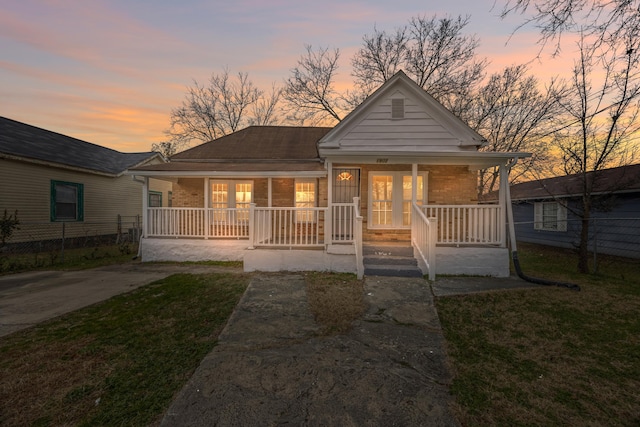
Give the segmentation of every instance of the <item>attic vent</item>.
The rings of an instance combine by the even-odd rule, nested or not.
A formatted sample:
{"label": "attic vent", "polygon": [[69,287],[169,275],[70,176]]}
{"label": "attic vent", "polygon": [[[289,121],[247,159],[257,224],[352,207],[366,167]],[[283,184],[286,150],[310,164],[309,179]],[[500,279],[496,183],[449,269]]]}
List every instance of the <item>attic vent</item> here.
{"label": "attic vent", "polygon": [[383,164],[388,162],[388,159],[386,158],[378,158],[377,160],[376,158],[376,163],[383,163]]}
{"label": "attic vent", "polygon": [[401,119],[405,118],[405,109],[404,98],[395,98],[390,101],[392,101],[391,118],[394,119]]}

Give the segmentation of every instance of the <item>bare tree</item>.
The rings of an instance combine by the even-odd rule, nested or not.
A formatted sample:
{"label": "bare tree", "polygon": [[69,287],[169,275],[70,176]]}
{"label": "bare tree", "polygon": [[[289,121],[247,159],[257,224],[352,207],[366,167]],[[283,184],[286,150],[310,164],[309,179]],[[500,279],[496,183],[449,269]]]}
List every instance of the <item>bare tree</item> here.
{"label": "bare tree", "polygon": [[362,92],[369,94],[379,86],[388,80],[398,71],[403,68],[407,55],[407,46],[408,40],[406,27],[396,29],[394,34],[389,35],[384,31],[380,31],[374,27],[374,32],[372,36],[366,35],[363,38],[363,45],[354,56],[352,59],[352,74],[356,81],[356,85],[360,88]]}
{"label": "bare tree", "polygon": [[291,70],[291,75],[285,82],[285,86],[282,95],[283,99],[288,103],[291,119],[300,123],[311,122],[315,124],[326,122],[334,123],[341,121],[349,109],[344,97],[335,88],[335,78],[338,68],[338,62],[340,55],[339,49],[329,50],[329,48],[320,48],[314,51],[311,45],[305,45],[306,52],[298,61],[298,65]]}
{"label": "bare tree", "polygon": [[606,1],[596,0],[506,0],[501,15],[505,17],[510,14],[519,13],[526,17],[521,27],[531,23],[539,29],[541,37],[539,41],[543,47],[550,42],[555,42],[554,53],[559,53],[561,45],[561,36],[566,33],[582,33],[594,37],[595,43],[611,45],[620,40],[628,39],[630,34],[636,33],[640,27],[640,6],[636,0],[610,0]]}
{"label": "bare tree", "polygon": [[[469,125],[488,139],[488,145],[482,150],[495,152],[524,151],[535,153],[531,158],[521,160],[513,170],[516,174],[511,176],[512,182],[517,182],[520,177],[525,174],[537,163],[546,159],[547,149],[543,136],[549,133],[559,112],[558,100],[564,92],[564,88],[555,80],[551,80],[544,88],[534,76],[529,75],[526,65],[508,66],[500,73],[493,74],[474,97],[474,107],[469,115]],[[499,168],[492,168],[480,171],[479,194],[496,190],[499,180]]]}
{"label": "bare tree", "polygon": [[251,107],[252,114],[249,120],[251,125],[265,126],[266,125],[274,125],[280,123],[278,113],[280,106],[279,102],[282,95],[282,89],[278,87],[273,82],[270,93],[266,94],[263,91],[262,94]]}
{"label": "bare tree", "polygon": [[[607,168],[629,164],[634,161],[640,133],[640,74],[638,70],[640,59],[637,39],[628,39],[615,45],[595,47],[587,42],[584,35],[579,44],[579,58],[575,61],[571,81],[571,95],[561,99],[560,105],[566,115],[567,125],[555,133],[555,143],[561,154],[561,164],[565,174],[578,174],[581,179],[581,202],[577,208],[566,206],[581,219],[581,229],[578,250],[579,256],[578,271],[588,273],[588,247],[589,229],[595,189],[603,192],[603,184],[599,181],[600,171]],[[617,189],[612,187],[604,190],[611,191]]]}
{"label": "bare tree", "polygon": [[352,61],[353,75],[359,88],[367,94],[394,75],[398,70],[403,69],[415,82],[456,114],[461,115],[468,109],[469,94],[481,83],[487,63],[486,60],[478,60],[475,53],[480,41],[476,36],[464,35],[464,30],[469,22],[470,17],[442,18],[412,17],[408,24],[397,29],[392,34],[374,29],[373,35],[363,36],[363,46],[355,55]]}
{"label": "bare tree", "polygon": [[206,86],[194,81],[192,86],[187,88],[187,93],[180,107],[172,109],[170,119],[170,128],[165,132],[168,137],[167,141],[152,145],[152,149],[167,155],[171,155],[190,146],[193,141],[206,142],[220,137],[252,124],[272,124],[276,121],[275,113],[280,97],[280,90],[273,86],[271,92],[265,96],[264,92],[256,87],[249,78],[248,73],[238,72],[234,77],[230,76],[229,70],[225,68],[221,74],[212,74]]}

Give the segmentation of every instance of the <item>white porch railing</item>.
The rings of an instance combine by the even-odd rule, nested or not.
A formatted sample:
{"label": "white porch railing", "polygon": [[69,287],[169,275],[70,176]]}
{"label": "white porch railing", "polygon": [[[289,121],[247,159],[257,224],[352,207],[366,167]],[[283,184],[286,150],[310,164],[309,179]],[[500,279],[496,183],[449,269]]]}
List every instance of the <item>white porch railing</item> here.
{"label": "white porch railing", "polygon": [[184,237],[191,238],[198,237],[203,238],[220,237],[248,238],[249,234],[249,208],[236,209],[202,208],[148,208],[147,235],[151,237]]}
{"label": "white porch railing", "polygon": [[504,245],[505,232],[500,205],[428,205],[419,207],[427,218],[437,218],[438,227],[437,236],[437,244],[468,245],[480,244],[485,245]]}
{"label": "white porch railing", "polygon": [[147,214],[146,235],[156,237],[204,237],[205,225],[205,210],[198,208],[148,208]]}
{"label": "white porch railing", "polygon": [[[354,230],[355,223],[354,219],[359,213],[355,212],[354,206],[358,206],[358,203],[334,203],[332,206],[332,243],[353,243],[355,238],[355,228]],[[356,198],[359,202],[359,198]]]}
{"label": "white porch railing", "polygon": [[282,208],[276,207],[252,207],[253,231],[250,237],[250,247],[268,246],[273,247],[311,247],[324,245],[324,219],[327,208],[296,208],[286,207]]}
{"label": "white porch railing", "polygon": [[419,255],[427,267],[429,280],[435,280],[436,258],[437,219],[435,218],[427,218],[421,209],[422,208],[413,202],[412,205],[411,241],[414,248],[416,248]]}

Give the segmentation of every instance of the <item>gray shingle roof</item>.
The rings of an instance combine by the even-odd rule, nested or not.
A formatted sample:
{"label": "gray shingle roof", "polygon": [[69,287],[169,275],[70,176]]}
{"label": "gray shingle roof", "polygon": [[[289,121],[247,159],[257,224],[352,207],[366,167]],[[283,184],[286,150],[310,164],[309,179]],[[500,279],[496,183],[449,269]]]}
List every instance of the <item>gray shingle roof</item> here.
{"label": "gray shingle roof", "polygon": [[252,126],[192,148],[177,154],[171,157],[171,162],[195,160],[201,161],[212,160],[301,160],[318,159],[317,141],[332,129],[325,127],[262,126]]}
{"label": "gray shingle roof", "polygon": [[320,172],[325,170],[317,149],[317,141],[332,129],[327,127],[263,126],[251,126],[246,128],[171,156],[169,163],[142,166],[131,169],[131,171],[150,172],[197,172],[222,173],[245,172],[249,173],[260,172]]}
{"label": "gray shingle roof", "polygon": [[153,152],[131,153],[123,153],[71,137],[6,118],[0,116],[0,156],[4,154],[23,158],[36,160],[85,169],[98,172],[117,175],[132,167],[159,155]]}
{"label": "gray shingle roof", "polygon": [[[510,185],[511,200],[529,200],[577,196],[582,194],[582,174],[553,177]],[[599,194],[640,191],[640,164],[634,164],[599,171],[592,193]],[[483,201],[498,200],[498,191],[483,195]],[[593,176],[593,172],[588,172],[587,177]]]}

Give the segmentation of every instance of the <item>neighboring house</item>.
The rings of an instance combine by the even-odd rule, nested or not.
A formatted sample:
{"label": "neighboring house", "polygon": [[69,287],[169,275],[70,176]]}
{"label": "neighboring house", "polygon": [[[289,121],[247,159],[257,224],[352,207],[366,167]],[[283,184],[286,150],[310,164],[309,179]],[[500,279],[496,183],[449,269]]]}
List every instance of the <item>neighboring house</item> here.
{"label": "neighboring house", "polygon": [[169,163],[131,168],[129,173],[139,178],[172,180],[173,184],[173,208],[146,208],[142,245],[142,260],[243,260],[245,271],[312,270],[347,271],[363,274],[363,245],[393,241],[412,245],[422,271],[433,278],[435,274],[460,273],[503,276],[509,275],[509,258],[505,237],[506,198],[500,197],[501,203],[491,206],[477,205],[478,169],[501,165],[504,172],[509,161],[528,154],[477,151],[486,141],[400,71],[376,91],[334,128],[266,126],[250,127],[175,155]]}
{"label": "neighboring house", "polygon": [[[10,243],[49,239],[60,236],[61,223],[66,224],[65,237],[81,237],[87,235],[91,223],[91,234],[115,234],[118,215],[132,221],[142,213],[142,183],[123,173],[129,168],[166,162],[160,154],[151,152],[137,153],[123,153],[6,118],[0,117],[0,216],[6,209],[10,215],[17,211],[21,225],[11,238]],[[151,205],[168,207],[171,184],[165,181],[153,181],[147,196]],[[37,233],[29,232],[29,225],[33,226],[38,225]]]}
{"label": "neighboring house", "polygon": [[[568,175],[521,183],[510,186],[517,240],[520,241],[567,248],[577,248],[580,239],[581,221],[581,175]],[[600,253],[640,259],[640,164],[631,165],[599,171],[593,191],[593,207],[591,212],[589,249]]]}

